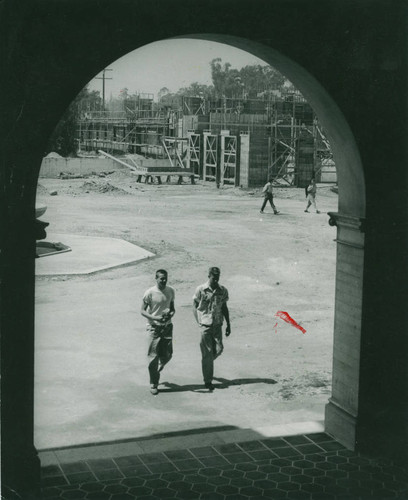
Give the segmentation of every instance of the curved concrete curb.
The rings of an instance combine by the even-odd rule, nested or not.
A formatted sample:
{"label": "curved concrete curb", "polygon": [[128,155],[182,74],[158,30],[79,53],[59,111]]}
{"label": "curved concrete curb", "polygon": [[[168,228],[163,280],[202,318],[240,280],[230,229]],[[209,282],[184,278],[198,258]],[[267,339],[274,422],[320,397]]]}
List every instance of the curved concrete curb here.
{"label": "curved concrete curb", "polygon": [[109,269],[131,264],[144,259],[150,258],[156,255],[136,245],[120,239],[79,235],[63,234],[49,234],[46,241],[55,243],[60,242],[71,247],[72,252],[51,255],[40,259],[36,259],[36,276],[43,276],[70,275],[83,275],[90,274]]}

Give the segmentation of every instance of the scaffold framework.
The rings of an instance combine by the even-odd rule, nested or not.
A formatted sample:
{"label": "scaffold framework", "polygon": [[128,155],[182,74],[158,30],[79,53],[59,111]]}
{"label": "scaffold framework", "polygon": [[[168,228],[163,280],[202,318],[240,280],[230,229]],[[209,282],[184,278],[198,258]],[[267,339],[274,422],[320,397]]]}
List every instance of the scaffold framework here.
{"label": "scaffold framework", "polygon": [[274,178],[277,184],[291,186],[303,186],[311,176],[319,174],[323,160],[332,157],[329,143],[310,106],[301,95],[296,93],[279,98],[275,96],[265,99],[218,99],[213,102],[200,98],[183,97],[167,105],[154,103],[152,97],[141,100],[142,104],[128,102],[120,112],[90,111],[83,112],[79,123],[78,138],[80,151],[97,151],[101,149],[112,154],[137,154],[148,158],[167,159],[171,167],[190,168],[205,181],[216,181],[217,185],[226,183],[236,184],[239,174],[239,159],[237,140],[243,132],[249,134],[248,185],[260,185],[268,178]]}

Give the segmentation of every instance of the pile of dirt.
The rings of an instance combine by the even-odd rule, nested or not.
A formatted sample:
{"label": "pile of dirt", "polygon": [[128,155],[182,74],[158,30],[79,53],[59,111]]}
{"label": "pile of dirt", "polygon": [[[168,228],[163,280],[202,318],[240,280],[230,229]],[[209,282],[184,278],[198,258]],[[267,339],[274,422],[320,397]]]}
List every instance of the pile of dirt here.
{"label": "pile of dirt", "polygon": [[83,183],[83,184],[80,188],[81,191],[87,193],[92,192],[112,194],[129,194],[128,192],[111,184],[108,182],[104,182],[102,183],[91,180],[92,181],[87,181]]}
{"label": "pile of dirt", "polygon": [[64,172],[60,172],[59,174],[59,178],[64,179],[62,180],[73,179],[88,178],[88,176],[87,175],[77,174],[66,173]]}
{"label": "pile of dirt", "polygon": [[63,180],[80,179],[87,179],[91,177],[99,177],[104,178],[109,176],[116,171],[104,171],[99,173],[95,172],[91,172],[90,174],[76,174],[72,173],[60,172],[58,177]]}

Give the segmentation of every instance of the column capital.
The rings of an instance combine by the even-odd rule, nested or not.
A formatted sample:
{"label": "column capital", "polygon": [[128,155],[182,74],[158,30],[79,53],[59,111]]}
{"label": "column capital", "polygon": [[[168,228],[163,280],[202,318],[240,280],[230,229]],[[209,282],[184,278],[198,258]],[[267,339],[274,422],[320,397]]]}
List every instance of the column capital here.
{"label": "column capital", "polygon": [[328,212],[329,218],[329,225],[333,226],[342,227],[355,230],[364,233],[366,230],[366,219],[364,218],[336,212]]}
{"label": "column capital", "polygon": [[358,249],[364,249],[364,240],[366,229],[366,219],[360,217],[334,212],[328,212],[329,217],[329,225],[337,227],[337,237],[336,239],[337,243],[344,245],[351,246]]}

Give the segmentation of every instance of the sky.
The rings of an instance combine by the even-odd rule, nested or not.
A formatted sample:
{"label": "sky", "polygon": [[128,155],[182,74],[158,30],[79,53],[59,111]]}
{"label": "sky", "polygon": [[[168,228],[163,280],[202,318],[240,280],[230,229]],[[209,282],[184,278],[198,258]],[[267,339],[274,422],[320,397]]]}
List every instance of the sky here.
{"label": "sky", "polygon": [[[188,86],[194,82],[210,85],[212,84],[210,67],[210,61],[215,58],[220,57],[223,63],[230,62],[232,68],[239,69],[244,66],[257,64],[266,65],[264,61],[242,50],[221,43],[192,39],[170,39],[149,44],[129,53],[108,66],[113,71],[105,71],[106,78],[112,78],[112,80],[105,79],[105,95],[107,99],[118,96],[121,89],[127,87],[130,93],[152,93],[156,99],[159,89],[166,87],[172,92],[176,92],[179,88]],[[93,79],[89,84],[90,90],[98,90],[102,93],[102,79]],[[102,73],[95,75],[100,77]]]}

